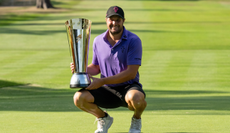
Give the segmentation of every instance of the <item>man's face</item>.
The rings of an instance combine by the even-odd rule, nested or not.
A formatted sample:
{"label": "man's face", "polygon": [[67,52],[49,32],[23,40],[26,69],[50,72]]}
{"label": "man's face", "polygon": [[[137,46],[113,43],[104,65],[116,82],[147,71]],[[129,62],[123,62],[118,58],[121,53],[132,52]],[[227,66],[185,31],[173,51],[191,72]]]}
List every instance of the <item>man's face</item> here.
{"label": "man's face", "polygon": [[107,27],[110,33],[113,35],[119,34],[121,31],[122,33],[123,27],[124,20],[120,17],[118,16],[111,16],[110,18],[106,18]]}

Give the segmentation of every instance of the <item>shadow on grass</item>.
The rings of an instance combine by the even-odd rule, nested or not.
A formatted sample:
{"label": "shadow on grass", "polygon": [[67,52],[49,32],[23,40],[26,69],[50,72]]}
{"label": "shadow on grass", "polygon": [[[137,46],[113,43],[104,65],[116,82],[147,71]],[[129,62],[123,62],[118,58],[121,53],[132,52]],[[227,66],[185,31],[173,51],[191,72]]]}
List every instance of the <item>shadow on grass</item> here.
{"label": "shadow on grass", "polygon": [[[168,21],[152,22],[151,21],[147,22],[141,21],[138,22],[138,21],[134,22],[125,22],[125,26],[127,24],[138,24],[136,25],[141,24],[219,24],[224,23],[226,22],[216,21],[170,21],[172,22]],[[65,26],[64,23],[65,20],[63,20],[63,23],[54,23],[56,22],[48,23],[38,23],[34,22],[28,23],[29,22],[25,23],[17,23],[12,25],[17,26],[43,26],[41,25],[48,26]],[[106,25],[106,22],[93,22],[92,25]]]}
{"label": "shadow on grass", "polygon": [[[66,33],[65,25],[64,24],[65,20],[63,20],[63,23],[41,23],[31,22],[31,24],[28,20],[27,23],[23,23],[13,24],[15,26],[23,26],[26,28],[20,28],[5,27],[1,27],[0,34],[19,34],[38,35],[45,35],[43,36],[54,34],[62,33]],[[125,26],[127,24],[133,24],[137,25],[142,24],[180,24],[220,24],[223,22],[213,21],[204,21],[194,22],[190,21],[180,22],[143,22],[139,21],[141,22],[125,22]],[[152,33],[188,33],[192,31],[178,31],[162,30],[136,29],[127,29],[131,31],[131,32],[135,32]],[[92,29],[91,34],[95,34],[98,35],[106,31],[106,29]],[[62,27],[61,31],[60,28],[56,30],[50,30],[46,28],[48,26],[55,26]],[[44,28],[41,27],[39,30],[32,30],[34,29],[27,26],[44,26]],[[93,25],[106,25],[106,23],[104,22],[93,22],[92,26]]]}
{"label": "shadow on grass", "polygon": [[230,101],[230,96],[201,96],[193,97],[188,96],[184,97],[173,97],[151,98],[147,99],[148,105],[147,110],[152,110],[150,109],[157,110],[207,110],[226,111],[230,111],[230,105],[229,107]]}
{"label": "shadow on grass", "polygon": [[[22,83],[18,83],[9,81],[0,80],[0,88],[11,86],[13,87],[14,86],[24,85]],[[1,96],[1,95],[0,94],[0,96]]]}
{"label": "shadow on grass", "polygon": [[201,1],[199,0],[124,0],[127,1]]}
{"label": "shadow on grass", "polygon": [[13,23],[15,22],[24,21],[33,20],[39,17],[39,15],[33,14],[22,14],[24,15],[16,14],[11,14],[13,13],[5,15],[0,15],[0,20],[1,18],[0,25],[1,26],[8,25]]}
{"label": "shadow on grass", "polygon": [[[199,0],[116,0],[119,1],[201,1]],[[89,1],[95,1],[93,0],[86,0]],[[100,0],[103,1],[108,1],[106,0]]]}
{"label": "shadow on grass", "polygon": [[[113,133],[130,133],[128,132],[110,132]],[[143,133],[142,131],[141,133]]]}
{"label": "shadow on grass", "polygon": [[[56,89],[40,87],[35,85],[27,84],[27,85],[8,81],[0,80],[1,85],[0,92],[0,111],[50,111],[54,112],[73,111],[79,111],[79,109],[74,106],[72,98],[77,89]],[[230,111],[230,96],[217,96],[220,94],[226,94],[230,92],[214,91],[170,91],[150,90],[146,90],[147,98],[146,98],[148,105],[146,109],[147,111],[168,110],[207,110],[226,111]],[[128,110],[127,108],[119,108],[115,111],[121,111]],[[213,95],[211,96],[206,96],[207,95]],[[203,94],[204,96],[199,96]]]}
{"label": "shadow on grass", "polygon": [[1,80],[0,81],[1,85],[0,90],[0,111],[78,111],[78,110],[73,103],[73,96],[77,89],[56,89],[40,87],[41,86],[30,84],[23,84],[12,82]]}
{"label": "shadow on grass", "polygon": [[[52,34],[65,33],[66,33],[65,27],[63,25],[63,30],[41,30],[37,31],[27,30],[18,29],[6,28],[2,28],[2,31],[1,29],[0,34],[21,34],[36,35],[42,35],[44,36]],[[179,33],[181,32],[185,33],[182,31],[174,31],[158,30],[139,30],[135,29],[137,30],[129,30],[132,32],[138,32],[153,33],[157,33],[155,32],[159,33],[161,32],[168,33],[166,32],[173,33],[171,32],[175,33]],[[91,34],[96,34],[98,35],[106,31],[106,28],[105,30],[101,29],[103,30],[93,30],[92,29]]]}
{"label": "shadow on grass", "polygon": [[203,133],[201,132],[163,132],[166,133]]}
{"label": "shadow on grass", "polygon": [[2,31],[1,29],[0,34],[21,34],[36,35],[42,35],[46,36],[47,35],[61,33],[65,33],[66,31],[64,26],[63,25],[63,30],[44,30],[46,29],[42,30],[38,30],[40,31],[34,30],[35,31],[31,30],[24,30],[20,29],[8,28],[2,28]]}
{"label": "shadow on grass", "polygon": [[[198,9],[168,9],[164,8],[160,9],[150,9],[152,8],[146,9],[139,9],[135,8],[131,9],[131,8],[129,9],[124,9],[125,12],[130,12],[131,10],[131,12],[135,11],[142,12],[152,12],[150,11],[154,12],[158,11],[165,12],[177,11],[188,12],[197,11],[201,11]],[[90,11],[102,11],[106,12],[107,8],[100,9],[94,8],[87,9],[85,8],[80,8],[82,9],[71,10],[74,11],[79,11],[83,12]]]}
{"label": "shadow on grass", "polygon": [[[49,16],[44,15],[47,14],[51,14],[60,13],[60,11],[56,11],[42,12],[34,10],[35,11],[31,11],[28,13],[21,14],[13,13],[9,13],[5,15],[0,15],[0,20],[1,18],[0,25],[1,26],[12,24],[18,21],[22,21],[37,20],[54,20],[61,19],[64,17]],[[148,8],[150,9],[144,9],[130,8],[124,10],[128,12],[131,11],[131,12],[135,11],[142,12],[161,11],[165,12],[170,11],[168,12],[175,11],[179,11],[188,12],[193,11],[195,10],[187,9],[154,9]],[[108,7],[105,8],[99,8],[101,9],[95,8],[88,8],[90,9],[84,8],[80,8],[72,9],[64,12],[77,12],[96,11],[102,11],[106,12],[106,11]],[[181,1],[201,1],[199,0],[141,0],[144,1],[176,1],[174,2]],[[60,9],[55,5],[59,6],[64,4],[64,2],[56,1],[52,1],[53,4],[55,8]],[[125,0],[128,1],[142,1],[140,0]],[[69,16],[67,16],[64,18],[68,19],[71,17]],[[74,3],[69,3],[66,5],[71,5]],[[80,1],[78,0],[78,2],[75,2],[75,4],[79,2]],[[75,16],[76,18],[79,16]],[[17,11],[18,10],[14,11],[17,12]],[[91,0],[87,0],[89,1]]]}

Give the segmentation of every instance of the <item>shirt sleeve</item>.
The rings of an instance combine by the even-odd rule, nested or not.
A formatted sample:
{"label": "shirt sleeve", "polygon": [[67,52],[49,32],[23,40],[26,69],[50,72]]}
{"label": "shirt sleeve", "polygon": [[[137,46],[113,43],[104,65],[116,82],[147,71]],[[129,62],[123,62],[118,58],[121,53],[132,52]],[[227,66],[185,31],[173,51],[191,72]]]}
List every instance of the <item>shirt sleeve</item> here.
{"label": "shirt sleeve", "polygon": [[127,61],[127,65],[141,65],[142,55],[142,43],[139,37],[138,37],[135,39],[131,40],[128,50]]}

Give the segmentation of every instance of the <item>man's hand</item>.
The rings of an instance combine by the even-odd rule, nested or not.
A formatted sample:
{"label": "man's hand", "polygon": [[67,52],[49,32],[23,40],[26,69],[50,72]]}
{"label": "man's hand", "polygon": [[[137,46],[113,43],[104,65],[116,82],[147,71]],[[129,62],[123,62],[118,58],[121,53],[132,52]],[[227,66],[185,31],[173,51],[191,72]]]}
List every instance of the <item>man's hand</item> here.
{"label": "man's hand", "polygon": [[97,89],[102,86],[104,85],[104,83],[103,78],[95,78],[90,76],[90,77],[93,81],[91,83],[86,89],[89,90]]}
{"label": "man's hand", "polygon": [[70,63],[71,72],[73,75],[74,71],[74,64],[72,63]]}

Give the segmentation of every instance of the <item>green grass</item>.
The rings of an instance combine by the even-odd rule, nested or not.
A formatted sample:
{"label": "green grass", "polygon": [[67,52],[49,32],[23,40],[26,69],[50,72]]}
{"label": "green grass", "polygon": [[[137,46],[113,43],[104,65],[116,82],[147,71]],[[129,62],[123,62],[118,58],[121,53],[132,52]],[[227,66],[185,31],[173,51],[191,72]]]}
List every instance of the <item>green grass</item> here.
{"label": "green grass", "polygon": [[8,25],[18,21],[23,21],[32,20],[42,15],[38,14],[18,14],[10,13],[12,14],[2,15],[0,17],[2,21],[0,21],[0,26]]}
{"label": "green grass", "polygon": [[[69,83],[71,76],[69,67],[70,57],[64,23],[68,19],[80,17],[88,18],[93,21],[90,45],[89,63],[91,62],[92,56],[92,42],[95,37],[106,30],[105,19],[105,14],[108,7],[112,5],[120,5],[125,11],[126,20],[125,25],[127,29],[135,33],[141,38],[143,45],[143,55],[142,66],[140,67],[141,81],[146,92],[148,105],[142,117],[143,121],[142,133],[196,133],[200,132],[207,133],[229,133],[230,113],[230,28],[230,3],[226,1],[213,1],[185,0],[181,1],[167,0],[142,0],[108,1],[96,0],[94,1],[86,0],[73,5],[66,3],[65,7],[72,10],[64,13],[42,15],[38,13],[36,18],[31,17],[30,19],[20,17],[12,23],[0,26],[0,132],[9,133],[13,132],[22,133],[51,133],[49,132],[60,133],[66,132],[89,133],[93,132],[96,128],[95,118],[93,116],[81,111],[74,106],[72,99],[76,89],[69,89]],[[124,108],[106,110],[114,117],[114,123],[108,132],[115,133],[128,132],[132,112]],[[55,1],[58,6],[62,5],[61,1]],[[9,19],[1,19],[1,22],[5,22]]]}
{"label": "green grass", "polygon": [[[50,13],[49,12],[50,9],[48,9],[47,12],[38,13],[34,12],[27,11],[23,13],[22,13],[15,11],[16,12],[0,15],[0,26],[2,26],[12,24],[19,21],[27,21],[36,19],[40,19],[40,18],[45,16]],[[80,0],[76,1],[72,0],[67,0],[63,1],[59,0],[52,0],[51,2],[54,7],[54,8],[59,9],[67,9],[67,11],[71,12],[72,10],[76,10],[73,7],[73,5],[75,5],[82,1]],[[16,7],[16,9],[22,10],[28,8],[26,7]],[[8,10],[12,10],[10,7],[9,9],[5,9]],[[42,9],[37,9],[40,10],[44,10]]]}

